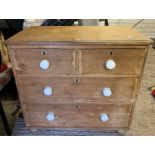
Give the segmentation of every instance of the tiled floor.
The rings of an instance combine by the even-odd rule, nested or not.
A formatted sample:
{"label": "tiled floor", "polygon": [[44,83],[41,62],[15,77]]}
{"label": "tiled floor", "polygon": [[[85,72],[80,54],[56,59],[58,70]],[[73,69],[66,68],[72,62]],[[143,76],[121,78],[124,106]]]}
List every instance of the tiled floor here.
{"label": "tiled floor", "polygon": [[[148,88],[154,85],[155,85],[155,51],[154,49],[150,49],[149,52],[146,62],[146,63],[143,76],[139,93],[138,99],[136,104],[132,122],[131,129],[124,133],[126,135],[155,135],[155,98],[154,98],[149,94],[151,93],[149,89]],[[2,102],[4,106],[5,111],[6,111],[9,122],[11,126],[12,128],[14,124],[14,119],[12,115],[13,112],[16,108],[17,96],[15,92],[11,90],[7,92],[3,95]],[[0,121],[0,135],[4,135],[5,133],[2,124],[1,119]]]}

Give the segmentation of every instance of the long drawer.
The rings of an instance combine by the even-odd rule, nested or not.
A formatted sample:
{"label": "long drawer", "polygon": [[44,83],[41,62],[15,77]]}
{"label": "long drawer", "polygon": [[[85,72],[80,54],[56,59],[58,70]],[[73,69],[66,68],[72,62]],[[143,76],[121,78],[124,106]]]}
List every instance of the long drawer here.
{"label": "long drawer", "polygon": [[124,127],[124,128],[128,127],[129,119],[130,117],[131,105],[106,105],[80,104],[72,105],[74,104],[69,104],[63,105],[65,104],[61,104],[45,105],[47,106],[41,105],[34,105],[30,104],[30,105],[26,104],[24,107],[26,121],[26,125],[32,127],[53,127],[57,128],[64,127],[64,128],[68,127],[73,128],[94,128],[115,127]]}
{"label": "long drawer", "polygon": [[75,53],[73,50],[63,49],[16,49],[11,51],[12,55],[13,55],[14,67],[17,74],[38,74],[59,75],[64,74],[66,75],[75,74]]}
{"label": "long drawer", "polygon": [[146,53],[147,53],[145,49],[97,49],[89,50],[91,49],[87,50],[81,50],[80,55],[80,74],[84,74],[88,75],[93,74],[98,75],[96,74],[115,75],[140,75],[142,71],[144,62],[146,57]]}
{"label": "long drawer", "polygon": [[112,101],[116,102],[114,103],[116,104],[120,104],[122,100],[123,101],[130,101],[134,99],[135,95],[135,87],[137,83],[138,79],[136,78],[98,78],[90,77],[92,78],[80,77],[71,77],[46,77],[36,76],[38,77],[30,76],[21,76],[17,79],[19,86],[19,90],[21,101],[27,103],[40,103],[42,104],[51,103],[51,104],[56,102],[59,103],[71,103],[75,102],[82,103],[80,102],[91,103],[97,103],[108,104]]}

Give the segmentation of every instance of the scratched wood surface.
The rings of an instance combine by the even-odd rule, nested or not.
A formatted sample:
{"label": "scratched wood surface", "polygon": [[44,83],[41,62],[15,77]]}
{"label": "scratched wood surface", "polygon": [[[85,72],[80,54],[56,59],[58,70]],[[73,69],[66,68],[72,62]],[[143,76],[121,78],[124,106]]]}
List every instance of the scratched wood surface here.
{"label": "scratched wood surface", "polygon": [[[46,118],[48,107],[45,103],[49,104],[50,102],[49,110],[54,110],[57,114],[61,116],[61,112],[63,113],[67,112],[67,115],[62,115],[66,126],[71,127],[103,127],[117,127],[128,128],[132,121],[132,117],[129,116],[133,114],[130,109],[128,113],[117,116],[114,112],[106,111],[106,107],[116,109],[118,103],[123,107],[129,105],[129,108],[135,101],[138,93],[139,87],[147,52],[148,46],[151,42],[151,40],[146,38],[142,35],[132,29],[123,27],[112,27],[106,28],[102,27],[86,27],[82,28],[66,27],[62,28],[58,27],[45,28],[37,27],[35,28],[31,28],[20,33],[7,41],[13,66],[13,71],[16,78],[16,82],[26,122],[30,127],[34,126],[38,127],[49,126],[51,125],[47,123]],[[104,44],[115,45],[125,45],[121,50],[111,50],[114,55],[110,56],[118,61],[117,64],[123,64],[118,69],[105,72],[101,72],[101,66],[104,71],[104,60],[101,64],[100,58],[102,56],[102,52],[98,51],[92,54],[89,50],[83,50],[83,45],[78,46],[75,50],[62,53],[58,50],[51,49],[52,51],[47,58],[55,57],[56,63],[52,66],[56,65],[54,70],[46,74],[38,68],[40,59],[42,58],[41,54],[37,51],[37,58],[33,52],[32,57],[31,56],[29,50],[25,49],[25,44],[29,48],[31,43],[36,45],[45,44],[53,44],[53,42],[59,41],[59,47],[64,40],[68,43],[69,41],[76,43],[77,39],[81,42],[87,42],[90,50],[91,46],[90,42],[100,42]],[[72,110],[73,103],[80,102],[82,103],[82,108],[84,105],[84,113],[79,109],[77,117],[73,122],[72,118],[68,114],[70,113],[74,116],[75,113]],[[102,111],[96,110],[97,107],[109,115],[113,116],[111,121],[105,123],[101,122],[95,114],[99,115]],[[107,103],[108,100],[103,97],[101,91],[102,87],[109,87],[112,89],[113,94],[109,101],[109,106]],[[52,97],[43,96],[42,92],[44,87],[50,85],[54,91]],[[85,115],[86,119],[79,119],[79,116],[83,116],[89,112],[89,108],[94,106],[91,112],[92,117],[94,109],[94,117],[89,118]],[[56,123],[54,127],[64,126],[63,119],[55,121]],[[60,103],[61,107],[57,108],[53,107],[54,105]],[[92,61],[97,62],[94,68],[91,65]],[[61,64],[59,60],[63,60],[64,65],[61,69]],[[107,53],[104,51],[103,57],[105,56],[108,60]],[[130,50],[129,45],[136,46],[136,50],[132,47]],[[49,34],[54,35],[49,39]],[[34,62],[34,67],[29,65]],[[20,61],[20,57],[24,57],[22,61]],[[96,67],[97,73],[93,73]],[[88,105],[89,102],[96,103]],[[114,106],[110,107],[110,102]],[[37,117],[39,113],[41,117],[37,118]],[[47,108],[44,112],[43,107]],[[55,53],[60,53],[60,55],[54,54]],[[46,33],[48,29],[50,33]],[[56,35],[56,39],[52,37]],[[16,48],[18,44],[20,48]],[[100,56],[96,59],[96,55]],[[64,77],[60,77],[61,73]],[[118,102],[120,101],[127,101],[125,102]],[[39,42],[41,38],[42,42]],[[125,46],[126,43],[129,46]],[[133,65],[131,62],[133,59]],[[28,62],[24,64],[26,60]],[[35,52],[34,49],[31,51]],[[25,59],[24,54],[27,58]],[[69,110],[65,109],[68,107]]]}
{"label": "scratched wood surface", "polygon": [[[47,127],[56,128],[108,128],[113,128],[111,127],[120,128],[127,128],[129,119],[130,118],[131,106],[130,104],[126,105],[112,105],[90,104],[92,105],[86,104],[75,104],[77,105],[70,104],[66,104],[65,107],[63,103],[61,104],[52,104],[44,106],[43,104],[33,105],[34,104],[28,105],[23,105],[23,109],[25,112],[26,121],[26,125],[32,127],[42,127],[49,128]],[[48,113],[49,112],[54,112],[55,117],[54,121],[49,121],[45,119]],[[103,113],[107,113],[110,119],[106,122],[102,122],[100,119],[100,115]]]}
{"label": "scratched wood surface", "polygon": [[[117,83],[115,78],[81,78],[73,77],[75,78],[65,77],[66,78],[62,77],[62,78],[58,77],[52,78],[54,77],[47,77],[37,76],[37,80],[33,75],[33,77],[29,76],[21,76],[23,77],[18,77],[18,80],[20,91],[19,93],[21,97],[21,102],[30,103],[44,103],[44,104],[48,103],[53,104],[51,103],[56,103],[58,104],[63,102],[64,104],[67,103],[90,103],[94,104],[98,103],[105,104],[109,104],[110,102],[114,102],[114,104],[126,104],[126,103],[134,100],[135,96],[135,86],[137,83],[138,79],[134,78],[117,78]],[[109,97],[103,97],[102,92],[105,87],[107,87],[111,88],[113,94]],[[45,96],[43,92],[43,91],[46,86],[47,86],[51,87],[53,92],[51,96]],[[77,79],[80,81],[77,83],[73,82]],[[120,94],[124,95],[120,97]]]}
{"label": "scratched wood surface", "polygon": [[[37,74],[52,75],[63,75],[63,74],[67,75],[71,75],[75,74],[75,54],[74,50],[58,49],[16,49],[12,51],[13,58],[15,65],[15,69],[17,74],[33,74],[39,75]],[[45,70],[41,70],[39,64],[41,60],[48,60],[49,62],[49,69]]]}
{"label": "scratched wood surface", "polygon": [[[155,85],[154,79],[155,75],[155,49],[150,48],[147,58],[143,76],[141,84],[137,102],[136,101],[135,111],[133,115],[133,119],[131,125],[131,129],[127,132],[121,134],[125,135],[131,135],[140,136],[145,135],[143,136],[155,135],[155,100],[150,94],[150,90],[147,88]],[[24,120],[21,118],[17,119],[17,120],[13,130],[13,135],[22,135],[20,136],[27,135],[78,135],[86,135],[90,136],[95,135],[101,136],[102,135],[121,135],[116,132],[117,131],[112,131],[100,129],[92,131],[93,130],[69,129],[64,130],[62,129],[42,129],[35,132],[31,132],[31,130],[26,128],[25,125]],[[6,99],[3,99],[3,105],[7,114],[9,121],[10,125],[14,123],[11,118],[10,119],[12,113],[15,109],[14,105],[14,101],[6,93]],[[5,133],[1,130],[3,130],[3,126],[1,126],[0,131],[0,133]],[[9,93],[12,94],[12,92]]]}
{"label": "scratched wood surface", "polygon": [[141,33],[138,32],[131,28],[122,26],[110,26],[106,27],[92,26],[55,26],[57,27],[51,26],[46,26],[42,27],[37,26],[39,27],[33,27],[24,30],[7,40],[7,44],[25,44],[23,43],[29,44],[40,43],[51,44],[51,42],[99,42],[113,44],[137,44],[139,43],[148,44],[152,41],[146,37]]}
{"label": "scratched wood surface", "polygon": [[15,126],[12,132],[12,136],[124,136],[116,131],[118,130],[114,130],[108,131],[110,130],[96,129],[66,129],[62,128],[46,129],[40,129],[32,131],[33,130],[28,129],[25,125],[24,119],[22,118],[18,118],[16,121]]}
{"label": "scratched wood surface", "polygon": [[[143,66],[145,59],[147,51],[144,49],[129,49],[126,48],[122,49],[102,49],[90,50],[92,49],[86,50],[81,50],[80,55],[80,70],[81,74],[88,75],[94,74],[115,75],[140,75],[143,68],[142,66]],[[105,68],[105,64],[107,60],[108,60],[111,59],[115,61],[117,66],[116,67],[113,71],[110,71]]]}

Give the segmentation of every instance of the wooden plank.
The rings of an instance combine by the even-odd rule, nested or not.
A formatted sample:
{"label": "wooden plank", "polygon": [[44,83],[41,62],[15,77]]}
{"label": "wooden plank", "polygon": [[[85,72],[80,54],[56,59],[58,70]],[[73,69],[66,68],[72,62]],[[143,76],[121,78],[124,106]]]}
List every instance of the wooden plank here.
{"label": "wooden plank", "polygon": [[[119,75],[123,74],[124,75],[131,75],[135,74],[140,75],[142,69],[141,67],[145,59],[147,53],[146,53],[145,49],[103,49],[97,50],[82,50],[81,55],[81,63],[80,65],[82,69],[81,74],[91,75],[92,74],[96,74]],[[106,67],[106,63],[108,60],[112,60],[116,63],[116,67],[114,69],[110,70],[109,71]]]}
{"label": "wooden plank", "polygon": [[[56,127],[63,128],[90,128],[119,127],[117,128],[122,127],[127,128],[128,126],[128,121],[130,116],[131,106],[132,105],[117,105],[119,106],[111,105],[105,105],[83,104],[74,105],[72,104],[68,104],[64,106],[64,104],[60,104],[46,105],[47,106],[41,105],[35,105],[35,106],[31,104],[32,105],[26,105],[24,108],[25,111],[29,121],[28,124],[31,126],[35,127],[40,126],[45,127],[49,127],[58,128]],[[102,113],[107,114],[109,118],[108,122],[103,122],[100,120],[100,116]],[[49,112],[55,113],[54,114],[54,119],[53,121],[49,121],[47,120],[47,116]]]}
{"label": "wooden plank", "polygon": [[54,26],[43,27],[39,26],[41,27],[33,27],[26,29],[26,30],[19,33],[12,37],[7,40],[7,44],[24,44],[41,43],[39,42],[46,43],[44,42],[51,44],[51,42],[106,42],[111,44],[111,42],[119,43],[121,42],[122,43],[126,42],[129,44],[135,43],[135,42],[139,43],[144,42],[148,45],[151,41],[151,40],[145,37],[145,36],[131,28],[127,27],[113,27],[107,26],[109,27],[85,26],[81,26],[83,27],[77,26],[72,26],[68,27],[62,26],[64,27],[58,26],[54,27]]}
{"label": "wooden plank", "polygon": [[[12,51],[13,57],[14,60],[16,73],[21,74],[42,74],[59,75],[63,74],[67,75],[71,75],[75,74],[75,53],[73,50],[57,49],[17,49]],[[49,68],[45,70],[41,69],[40,66],[40,62],[43,60],[48,60],[49,64]],[[43,54],[44,51],[47,54]]]}
{"label": "wooden plank", "polygon": [[[137,78],[100,78],[86,77],[78,78],[75,76],[74,78],[66,77],[55,77],[57,78],[51,77],[47,77],[43,78],[42,76],[36,78],[35,76],[24,76],[19,78],[17,78],[19,85],[19,92],[21,99],[22,102],[31,103],[42,103],[46,104],[63,103],[65,104],[70,103],[90,103],[94,104],[98,103],[105,104],[110,104],[110,102],[114,102],[116,104],[122,104],[122,100],[124,105],[125,104],[129,102],[134,100],[134,96],[133,92],[134,86],[137,82]],[[105,97],[102,92],[104,87],[105,88],[108,87],[110,88],[113,94],[109,97]],[[47,86],[52,88],[53,92],[54,93],[50,96],[46,96],[43,92],[45,88]],[[79,81],[75,83],[76,79],[77,80]]]}
{"label": "wooden plank", "polygon": [[102,43],[63,43],[65,44],[61,43],[62,44],[58,43],[46,44],[47,43],[41,44],[40,42],[40,44],[20,45],[12,45],[7,47],[11,50],[8,51],[10,52],[15,49],[20,49],[22,53],[22,49],[44,49],[44,50],[52,48],[50,49],[73,49],[71,50],[80,49],[97,49],[110,48],[119,49],[117,48],[122,49],[122,48],[139,49],[143,49],[149,46],[150,45],[146,45],[144,41],[144,44],[142,44],[142,42],[138,44],[136,42],[131,45],[128,45],[130,44],[123,42],[125,43],[119,44],[115,44],[115,42],[110,42],[113,43],[109,45],[109,44],[105,42],[104,44]]}
{"label": "wooden plank", "polygon": [[122,134],[118,133],[116,129],[115,130],[111,130],[95,129],[67,129],[61,128],[45,129],[39,129],[35,131],[35,132],[29,129],[25,126],[25,123],[23,118],[18,118],[15,123],[15,127],[12,132],[12,136],[122,136]]}

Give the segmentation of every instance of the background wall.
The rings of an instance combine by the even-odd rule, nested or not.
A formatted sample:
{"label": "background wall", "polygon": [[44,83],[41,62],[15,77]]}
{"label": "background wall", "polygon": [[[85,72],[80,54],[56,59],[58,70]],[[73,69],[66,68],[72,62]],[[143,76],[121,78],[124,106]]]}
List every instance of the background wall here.
{"label": "background wall", "polygon": [[[147,36],[151,38],[155,38],[155,19],[144,19],[143,21],[136,26],[135,27],[137,30],[141,32]],[[128,26],[132,27],[133,26],[142,19],[108,19],[109,23],[110,26],[119,25]],[[98,24],[100,25],[104,24],[102,23]]]}

